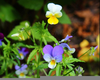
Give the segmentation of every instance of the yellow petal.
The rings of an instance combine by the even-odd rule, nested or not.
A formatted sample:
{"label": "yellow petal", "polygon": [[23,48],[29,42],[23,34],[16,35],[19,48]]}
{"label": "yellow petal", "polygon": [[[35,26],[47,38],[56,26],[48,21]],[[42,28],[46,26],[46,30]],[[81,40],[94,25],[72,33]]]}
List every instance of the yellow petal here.
{"label": "yellow petal", "polygon": [[55,16],[51,16],[48,20],[48,23],[51,24],[57,24],[59,22],[57,18]]}
{"label": "yellow petal", "polygon": [[80,44],[81,49],[82,48],[85,47],[89,45],[89,43],[85,38]]}
{"label": "yellow petal", "polygon": [[55,17],[59,18],[63,15],[62,14],[60,11],[59,13],[55,13],[54,17],[55,15]]}

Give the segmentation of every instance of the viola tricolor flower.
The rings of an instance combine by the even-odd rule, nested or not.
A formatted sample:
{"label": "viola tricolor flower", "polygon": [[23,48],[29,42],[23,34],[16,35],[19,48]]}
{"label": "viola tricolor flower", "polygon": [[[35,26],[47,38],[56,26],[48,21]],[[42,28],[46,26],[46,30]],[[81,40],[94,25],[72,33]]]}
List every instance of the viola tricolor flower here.
{"label": "viola tricolor flower", "polygon": [[3,33],[0,33],[0,47],[2,45],[2,41],[4,38],[4,37]]}
{"label": "viola tricolor flower", "polygon": [[94,47],[90,47],[91,50],[90,55],[93,55],[94,57],[94,53],[98,47],[98,46]]}
{"label": "viola tricolor flower", "polygon": [[73,37],[72,36],[68,36],[68,34],[65,38],[58,42],[61,43],[65,41],[70,40],[68,39]]}
{"label": "viola tricolor flower", "polygon": [[62,47],[60,46],[55,46],[54,48],[50,45],[46,45],[43,49],[44,57],[43,55],[44,60],[48,62],[49,63],[48,66],[49,68],[54,69],[56,67],[56,63],[58,63],[62,61],[62,56],[63,52],[64,52]]}
{"label": "viola tricolor flower", "polygon": [[16,72],[15,72],[17,76],[18,74],[19,78],[25,78],[26,76],[24,75],[26,75],[28,71],[26,70],[27,66],[26,64],[22,64],[21,67],[17,65],[15,67]]}
{"label": "viola tricolor flower", "polygon": [[68,44],[66,43],[62,43],[58,45],[61,46],[63,48],[68,48],[68,52],[72,54],[73,53],[75,52],[75,48],[70,48]]}
{"label": "viola tricolor flower", "polygon": [[50,2],[47,6],[47,7],[49,11],[46,12],[46,17],[49,18],[48,21],[49,24],[56,24],[60,21],[56,18],[60,18],[62,15],[62,11],[61,13],[62,6],[57,4],[51,3]]}
{"label": "viola tricolor flower", "polygon": [[27,48],[23,47],[24,48],[18,49],[18,50],[21,57],[20,59],[17,55],[17,57],[21,60],[25,59],[24,58],[29,52]]}

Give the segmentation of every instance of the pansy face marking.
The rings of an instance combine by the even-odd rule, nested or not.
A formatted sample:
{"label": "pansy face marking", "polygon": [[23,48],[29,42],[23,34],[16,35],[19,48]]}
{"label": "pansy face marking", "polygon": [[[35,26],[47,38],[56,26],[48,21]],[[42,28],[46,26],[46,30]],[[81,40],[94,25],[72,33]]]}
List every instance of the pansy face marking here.
{"label": "pansy face marking", "polygon": [[62,58],[62,56],[63,52],[64,52],[62,47],[60,46],[55,46],[54,48],[50,45],[46,45],[43,49],[44,57],[43,55],[44,60],[48,62],[49,63],[48,66],[49,68],[54,69],[56,67],[56,63],[57,63],[61,62]]}

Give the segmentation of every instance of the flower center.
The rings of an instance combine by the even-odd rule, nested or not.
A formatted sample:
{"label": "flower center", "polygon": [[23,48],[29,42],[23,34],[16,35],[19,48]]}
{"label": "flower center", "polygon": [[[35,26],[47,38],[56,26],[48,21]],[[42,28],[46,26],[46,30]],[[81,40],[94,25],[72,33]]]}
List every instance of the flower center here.
{"label": "flower center", "polygon": [[20,56],[23,56],[22,52],[21,54],[20,52]]}
{"label": "flower center", "polygon": [[51,65],[55,65],[56,61],[55,63],[55,60],[52,60],[51,63]]}
{"label": "flower center", "polygon": [[24,73],[20,73],[20,76],[24,76]]}

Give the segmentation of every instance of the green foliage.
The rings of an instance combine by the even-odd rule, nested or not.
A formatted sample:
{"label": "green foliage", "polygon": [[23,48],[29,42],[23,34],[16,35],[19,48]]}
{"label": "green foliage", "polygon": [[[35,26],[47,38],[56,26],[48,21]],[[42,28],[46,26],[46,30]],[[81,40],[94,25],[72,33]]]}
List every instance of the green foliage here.
{"label": "green foliage", "polygon": [[37,49],[36,49],[32,50],[32,51],[29,56],[27,62],[28,65],[29,63],[29,62],[34,56],[37,52]]}
{"label": "green foliage", "polygon": [[44,63],[40,65],[35,69],[44,69],[48,68],[48,63]]}
{"label": "green foliage", "polygon": [[18,3],[22,6],[28,9],[33,9],[37,11],[38,10],[43,6],[44,0],[18,0]]}
{"label": "green foliage", "polygon": [[44,29],[45,23],[43,21],[41,25],[39,22],[37,22],[34,24],[33,25],[31,30],[33,38],[37,39],[38,40],[44,39],[41,41],[44,41],[45,45],[48,41],[49,42],[55,41],[54,42],[59,44],[55,37],[52,36],[47,29]]}
{"label": "green foliage", "polygon": [[[12,39],[15,40],[25,40],[29,38],[28,34],[27,34],[30,30],[30,26],[29,28],[30,24],[28,21],[23,21],[19,23],[21,24],[16,26],[15,27],[10,33],[9,33],[7,37]],[[14,34],[19,34],[19,36],[11,36]],[[26,31],[25,32],[25,30],[26,30]],[[27,32],[27,33],[26,34],[26,32]]]}
{"label": "green foliage", "polygon": [[10,5],[3,0],[0,0],[0,18],[2,22],[6,21],[11,22],[15,20],[17,20],[21,18],[19,14],[16,10],[17,9],[15,9]]}
{"label": "green foliage", "polygon": [[62,66],[63,65],[58,64],[56,68],[56,76],[61,76]]}
{"label": "green foliage", "polygon": [[49,71],[48,76],[51,76],[52,72],[56,70],[56,68],[52,69]]}
{"label": "green foliage", "polygon": [[59,23],[64,24],[71,24],[70,18],[68,16],[65,12],[65,11],[62,10],[62,14],[63,14],[61,18],[57,18],[59,19]]}
{"label": "green foliage", "polygon": [[74,57],[70,56],[65,58],[64,57],[63,61],[65,64],[69,64],[75,62],[85,62],[76,58],[72,58]]}

